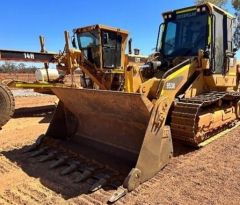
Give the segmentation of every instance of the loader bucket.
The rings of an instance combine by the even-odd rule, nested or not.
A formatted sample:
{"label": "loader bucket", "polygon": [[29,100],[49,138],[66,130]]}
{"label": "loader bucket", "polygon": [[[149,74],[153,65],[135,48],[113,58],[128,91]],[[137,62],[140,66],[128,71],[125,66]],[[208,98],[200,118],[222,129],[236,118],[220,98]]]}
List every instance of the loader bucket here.
{"label": "loader bucket", "polygon": [[60,100],[60,102],[46,134],[47,138],[60,139],[68,149],[84,157],[98,162],[104,166],[110,167],[125,175],[124,187],[130,191],[132,190],[142,182],[150,178],[166,164],[172,151],[170,133],[164,135],[164,129],[159,130],[158,135],[153,137],[147,130],[152,126],[151,117],[154,110],[153,105],[144,95],[138,94],[109,91],[68,88],[67,88],[51,88]]}

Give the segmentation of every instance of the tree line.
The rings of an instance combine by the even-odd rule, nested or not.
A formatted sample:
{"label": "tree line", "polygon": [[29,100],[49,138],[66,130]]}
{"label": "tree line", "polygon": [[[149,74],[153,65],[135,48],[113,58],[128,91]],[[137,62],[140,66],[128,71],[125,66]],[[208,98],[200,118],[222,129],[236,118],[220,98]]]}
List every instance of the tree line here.
{"label": "tree line", "polygon": [[6,62],[0,65],[0,73],[35,73],[35,72],[37,68],[38,67],[32,66],[27,66],[26,64],[22,63],[17,63],[19,64],[8,62]]}
{"label": "tree line", "polygon": [[[228,1],[229,0],[195,0],[196,5],[197,4],[201,4],[206,3],[208,2],[216,5],[222,8],[224,8],[224,7]],[[231,0],[231,3],[233,7],[236,11],[239,11],[240,9],[240,1],[238,0]]]}

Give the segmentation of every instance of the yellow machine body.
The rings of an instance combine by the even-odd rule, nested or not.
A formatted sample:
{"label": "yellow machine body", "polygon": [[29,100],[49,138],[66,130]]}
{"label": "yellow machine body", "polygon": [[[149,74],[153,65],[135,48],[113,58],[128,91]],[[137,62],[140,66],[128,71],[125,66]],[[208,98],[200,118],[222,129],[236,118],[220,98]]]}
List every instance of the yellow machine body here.
{"label": "yellow machine body", "polygon": [[[113,202],[134,189],[140,184],[154,176],[157,172],[167,165],[173,154],[172,138],[194,146],[198,145],[223,130],[233,126],[239,119],[240,100],[239,85],[239,77],[232,40],[232,26],[233,16],[210,3],[163,13],[164,23],[160,26],[156,50],[148,59],[144,65],[138,55],[132,64],[124,53],[126,45],[127,32],[98,25],[75,30],[76,36],[74,40],[78,42],[79,49],[75,43],[75,49],[70,48],[68,41],[69,35],[65,32],[66,42],[66,55],[59,59],[59,69],[68,70],[70,74],[79,67],[95,86],[84,86],[80,88],[52,87],[52,92],[58,97],[60,101],[45,136],[35,145],[34,149],[42,149],[41,153],[46,150],[45,145],[70,155],[80,161],[80,165],[73,165],[64,159],[46,152],[44,154],[57,161],[57,166],[64,164],[68,167],[66,172],[73,171],[81,172],[80,182],[84,184],[88,178],[99,179],[91,188],[92,192],[118,179],[120,184],[118,189],[108,201]],[[83,38],[88,40],[87,45],[83,45]]]}
{"label": "yellow machine body", "polygon": [[[216,31],[216,23],[222,20],[226,22],[225,26],[232,30],[229,22],[233,20],[232,16],[212,4],[206,4],[164,13],[163,16],[165,20],[164,25],[160,27],[159,38],[155,54],[149,56],[148,60],[144,65],[127,62],[125,67],[122,57],[118,69],[115,65],[110,69],[106,69],[100,60],[100,67],[95,70],[88,70],[82,69],[98,86],[100,90],[93,89],[51,88],[58,97],[60,102],[45,137],[45,141],[60,140],[64,145],[65,141],[77,147],[77,151],[86,158],[92,158],[104,166],[109,164],[115,170],[125,173],[125,179],[122,180],[122,184],[109,201],[113,202],[129,191],[133,190],[141,183],[151,178],[168,163],[173,153],[172,138],[196,146],[211,137],[221,129],[225,129],[232,126],[239,117],[239,75],[234,57],[232,44],[228,44],[226,48],[228,52],[217,53],[216,45],[220,37],[225,42],[229,41],[231,33],[223,38],[223,34],[219,37]],[[185,43],[190,47],[176,50],[176,54],[169,55],[174,48],[166,48],[168,44],[172,43],[171,47],[178,47],[177,41],[172,44],[173,40],[167,41],[167,30],[170,24],[183,25],[186,30],[193,21],[197,26],[202,17],[206,33],[204,37],[204,47],[197,44],[197,50],[190,50],[194,47],[191,44],[201,40]],[[116,76],[124,77],[124,86],[118,90],[114,90],[111,86]],[[104,82],[102,76],[107,71],[112,74],[110,78],[106,77]],[[118,34],[124,36],[116,38],[125,39],[127,34],[118,30]],[[222,65],[219,64],[215,55],[222,58]],[[201,32],[196,26],[195,34],[200,36]],[[126,42],[123,39],[122,52],[125,48]],[[115,69],[122,74],[113,74]],[[98,50],[98,55],[102,55],[102,50]],[[75,31],[81,33],[83,29]],[[225,27],[220,30],[224,33]],[[103,36],[99,30],[98,35]],[[97,29],[102,29],[98,25]],[[105,38],[110,38],[106,34]],[[206,45],[208,49],[204,50]],[[97,70],[99,74],[94,73]]]}

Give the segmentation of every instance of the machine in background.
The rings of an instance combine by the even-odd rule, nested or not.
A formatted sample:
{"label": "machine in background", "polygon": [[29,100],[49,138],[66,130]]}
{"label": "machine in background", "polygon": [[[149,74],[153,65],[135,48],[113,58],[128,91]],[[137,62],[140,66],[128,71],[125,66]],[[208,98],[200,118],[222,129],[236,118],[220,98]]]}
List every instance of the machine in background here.
{"label": "machine in background", "polygon": [[[44,63],[44,68],[36,70],[36,82],[30,83],[18,81],[12,81],[7,83],[8,87],[16,88],[31,89],[39,93],[50,94],[54,94],[50,88],[55,87],[79,87],[94,89],[100,89],[123,90],[124,82],[125,69],[127,65],[140,65],[145,63],[148,57],[137,54],[132,54],[131,47],[131,39],[129,42],[129,54],[125,54],[128,36],[128,31],[102,25],[94,25],[73,30],[72,44],[73,48],[70,45],[70,40],[69,33],[65,31],[65,46],[64,51],[59,53],[47,52],[45,48],[45,40],[41,35],[40,38],[41,52],[9,50],[0,49],[0,60],[3,61]],[[14,100],[10,90],[5,86],[1,84],[0,97],[1,106],[0,113],[0,127],[2,127],[11,117],[14,112]],[[74,72],[76,69],[80,69],[81,77],[80,85],[75,81]],[[49,64],[55,64],[57,69],[49,69]],[[70,76],[70,82],[65,83],[66,76]]]}

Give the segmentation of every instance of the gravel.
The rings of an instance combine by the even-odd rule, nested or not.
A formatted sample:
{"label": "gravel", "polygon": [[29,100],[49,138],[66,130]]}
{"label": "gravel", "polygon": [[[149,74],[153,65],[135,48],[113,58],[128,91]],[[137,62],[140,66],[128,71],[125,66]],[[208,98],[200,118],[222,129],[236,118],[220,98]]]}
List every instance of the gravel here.
{"label": "gravel", "polygon": [[12,92],[15,98],[16,97],[22,97],[37,96],[45,96],[45,94],[41,94],[36,92],[35,93],[33,89],[15,89],[17,90],[12,90]]}

